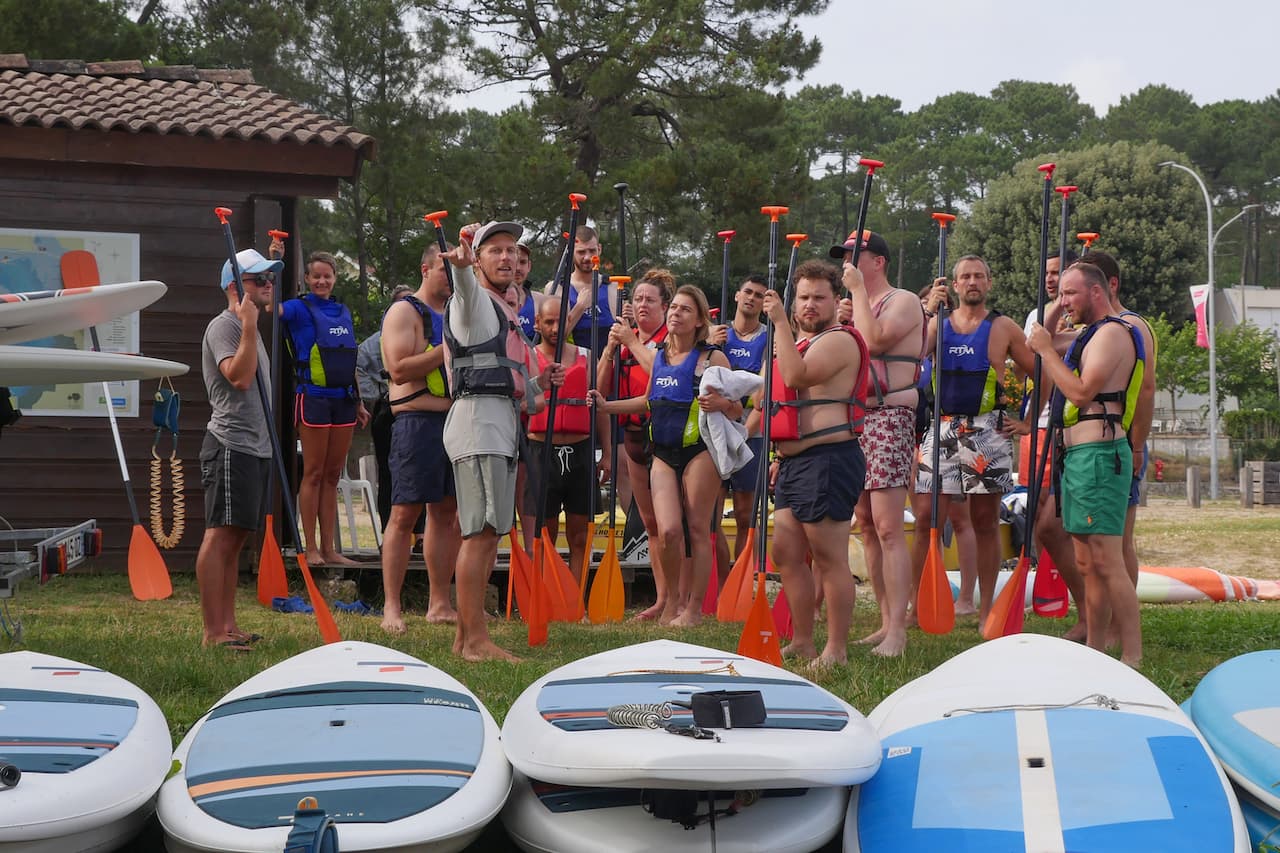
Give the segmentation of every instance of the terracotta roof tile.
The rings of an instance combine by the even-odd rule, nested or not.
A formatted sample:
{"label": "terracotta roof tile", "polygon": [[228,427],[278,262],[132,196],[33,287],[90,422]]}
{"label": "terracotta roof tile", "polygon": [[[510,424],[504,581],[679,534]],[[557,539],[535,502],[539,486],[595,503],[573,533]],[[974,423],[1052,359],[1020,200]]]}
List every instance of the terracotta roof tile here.
{"label": "terracotta roof tile", "polygon": [[372,156],[373,138],[255,84],[249,71],[229,69],[206,70],[188,66],[145,67],[138,61],[87,63],[74,60],[29,60],[21,54],[0,54],[0,126],[70,127],[79,130],[119,131],[268,141],[273,144],[322,144],[329,147],[343,145]]}

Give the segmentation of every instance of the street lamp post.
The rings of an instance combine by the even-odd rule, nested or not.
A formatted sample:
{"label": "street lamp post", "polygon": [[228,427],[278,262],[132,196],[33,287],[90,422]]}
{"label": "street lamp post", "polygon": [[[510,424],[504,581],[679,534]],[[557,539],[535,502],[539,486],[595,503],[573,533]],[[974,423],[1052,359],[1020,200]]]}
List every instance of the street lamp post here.
{"label": "street lamp post", "polygon": [[1206,317],[1209,352],[1209,391],[1210,401],[1209,424],[1210,452],[1210,495],[1213,500],[1219,498],[1219,488],[1217,442],[1217,393],[1216,338],[1214,295],[1214,244],[1215,238],[1212,203],[1207,187],[1196,171],[1184,165],[1171,161],[1160,162],[1158,167],[1173,167],[1189,173],[1200,187],[1205,200],[1207,216],[1207,263],[1208,287]]}
{"label": "street lamp post", "polygon": [[[1216,244],[1221,234],[1226,228],[1239,219],[1246,213],[1253,209],[1263,207],[1261,203],[1253,203],[1245,206],[1234,216],[1218,228],[1214,233],[1211,246],[1216,250]],[[1246,294],[1244,290],[1244,276],[1242,275],[1239,295],[1240,297],[1240,323],[1243,324],[1247,318],[1246,305]]]}

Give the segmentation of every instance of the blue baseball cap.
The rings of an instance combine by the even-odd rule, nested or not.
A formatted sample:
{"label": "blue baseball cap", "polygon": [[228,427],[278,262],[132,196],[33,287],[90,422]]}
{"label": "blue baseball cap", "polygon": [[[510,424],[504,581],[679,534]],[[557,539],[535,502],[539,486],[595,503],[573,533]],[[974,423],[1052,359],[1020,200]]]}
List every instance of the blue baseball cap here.
{"label": "blue baseball cap", "polygon": [[[283,270],[284,264],[282,260],[269,260],[265,258],[257,251],[253,249],[240,250],[236,255],[236,259],[242,274],[254,274],[269,271],[274,272],[278,277]],[[229,259],[223,264],[220,285],[223,290],[227,290],[231,285],[234,277]]]}

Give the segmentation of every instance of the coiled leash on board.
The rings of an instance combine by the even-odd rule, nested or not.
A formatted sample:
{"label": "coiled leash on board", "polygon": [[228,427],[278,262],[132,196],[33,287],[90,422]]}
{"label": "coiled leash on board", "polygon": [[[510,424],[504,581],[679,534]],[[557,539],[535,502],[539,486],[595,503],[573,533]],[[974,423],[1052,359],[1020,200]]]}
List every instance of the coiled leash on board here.
{"label": "coiled leash on board", "polygon": [[[173,549],[182,538],[185,528],[185,505],[183,464],[177,453],[178,425],[181,402],[179,395],[168,378],[164,378],[158,387],[153,404],[153,423],[156,427],[150,470],[150,521],[152,537],[159,546],[166,549]],[[172,495],[172,532],[166,535],[164,528],[162,458],[159,454],[158,448],[163,430],[172,435],[172,447],[168,459],[170,471],[170,488]]]}

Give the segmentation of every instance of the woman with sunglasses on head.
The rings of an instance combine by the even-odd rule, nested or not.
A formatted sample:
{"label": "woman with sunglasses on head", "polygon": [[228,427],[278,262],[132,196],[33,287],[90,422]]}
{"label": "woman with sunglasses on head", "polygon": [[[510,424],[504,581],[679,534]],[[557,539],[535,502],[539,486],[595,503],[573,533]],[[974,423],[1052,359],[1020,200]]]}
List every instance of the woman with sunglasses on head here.
{"label": "woman with sunglasses on head", "polygon": [[335,257],[325,252],[312,252],[305,265],[305,280],[308,292],[282,303],[280,318],[286,332],[285,339],[294,364],[296,388],[294,415],[303,453],[303,472],[298,495],[298,507],[305,539],[305,555],[309,565],[352,566],[357,564],[336,551],[337,484],[343,473],[355,425],[365,427],[370,417],[360,398],[355,375],[357,344],[351,312],[333,297],[337,274]]}
{"label": "woman with sunglasses on head", "polygon": [[[649,472],[658,537],[650,542],[650,554],[658,553],[667,595],[659,617],[660,624],[691,626],[702,620],[702,602],[711,572],[712,550],[708,531],[722,480],[698,429],[699,410],[724,412],[731,420],[742,416],[742,402],[700,389],[702,375],[710,365],[729,367],[724,354],[706,343],[711,323],[706,297],[696,286],[684,285],[678,288],[667,310],[667,337],[661,346],[654,350],[647,392],[629,399],[606,401],[595,391],[594,398],[610,415],[649,412],[653,459]],[[681,570],[684,555],[692,557],[687,569]]]}

